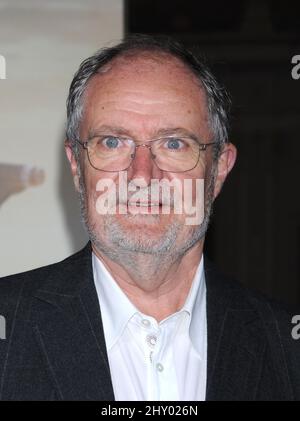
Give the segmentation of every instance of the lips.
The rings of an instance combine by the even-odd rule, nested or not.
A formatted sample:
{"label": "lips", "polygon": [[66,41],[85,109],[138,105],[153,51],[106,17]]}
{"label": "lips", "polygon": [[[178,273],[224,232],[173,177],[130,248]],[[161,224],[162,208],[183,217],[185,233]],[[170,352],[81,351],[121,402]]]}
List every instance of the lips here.
{"label": "lips", "polygon": [[158,202],[142,202],[136,201],[138,202],[128,202],[127,205],[127,209],[129,213],[138,214],[146,214],[148,215],[153,213],[158,214],[156,213],[161,213],[162,209],[162,204]]}
{"label": "lips", "polygon": [[128,202],[128,206],[145,207],[158,206],[162,206],[162,204],[158,202],[157,203],[151,202]]}

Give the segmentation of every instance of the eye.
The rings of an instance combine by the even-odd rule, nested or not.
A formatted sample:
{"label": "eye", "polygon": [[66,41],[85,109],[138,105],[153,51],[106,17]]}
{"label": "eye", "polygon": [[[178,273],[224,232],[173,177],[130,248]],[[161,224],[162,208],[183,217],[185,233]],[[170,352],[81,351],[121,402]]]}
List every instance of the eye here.
{"label": "eye", "polygon": [[184,147],[184,143],[182,139],[173,137],[175,138],[170,138],[166,139],[166,145],[168,149],[172,150],[176,150],[180,149]]}
{"label": "eye", "polygon": [[121,141],[118,137],[112,136],[105,136],[100,139],[102,144],[108,148],[111,149],[115,149],[119,147],[121,142]]}

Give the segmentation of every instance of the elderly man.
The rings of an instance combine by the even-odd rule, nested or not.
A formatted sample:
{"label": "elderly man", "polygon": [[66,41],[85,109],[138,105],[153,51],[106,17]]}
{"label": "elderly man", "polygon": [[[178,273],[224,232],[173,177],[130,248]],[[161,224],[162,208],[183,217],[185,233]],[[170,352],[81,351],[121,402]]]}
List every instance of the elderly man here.
{"label": "elderly man", "polygon": [[237,283],[226,278],[203,256],[204,240],[213,203],[236,159],[236,147],[228,141],[227,96],[205,65],[191,53],[176,42],[137,35],[114,47],[101,50],[82,63],[72,82],[68,99],[68,114],[66,152],[80,200],[83,219],[91,240],[85,248],[62,262],[32,271],[2,279],[0,283],[0,312],[7,320],[7,338],[0,341],[1,400],[259,400],[291,400],[300,398],[300,343],[292,338],[291,316],[259,295],[246,290]]}

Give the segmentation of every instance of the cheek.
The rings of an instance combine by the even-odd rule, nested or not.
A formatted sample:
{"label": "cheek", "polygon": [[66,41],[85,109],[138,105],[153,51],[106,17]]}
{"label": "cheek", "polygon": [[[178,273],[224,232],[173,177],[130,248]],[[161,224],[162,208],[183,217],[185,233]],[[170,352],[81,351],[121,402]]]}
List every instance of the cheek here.
{"label": "cheek", "polygon": [[[101,172],[94,170],[96,171],[90,171],[86,174],[85,181],[85,188],[86,188],[89,211],[96,214],[97,210],[96,207],[98,199],[102,200],[105,196],[106,197],[110,196],[111,200],[117,201],[117,194],[118,186],[116,178],[117,176],[113,173],[108,173]],[[102,196],[102,199],[99,197]]]}
{"label": "cheek", "polygon": [[209,169],[204,159],[199,160],[198,164],[196,168],[188,172],[184,173],[179,177],[178,174],[176,178],[180,179],[180,181],[183,187],[186,186],[191,186],[190,188],[192,189],[193,197],[195,196],[197,184],[198,186],[200,181],[204,180],[205,185],[206,184],[208,177]]}
{"label": "cheek", "polygon": [[86,193],[89,200],[90,201],[94,196],[96,191],[96,187],[98,179],[96,176],[89,171],[86,171],[84,175],[84,181]]}

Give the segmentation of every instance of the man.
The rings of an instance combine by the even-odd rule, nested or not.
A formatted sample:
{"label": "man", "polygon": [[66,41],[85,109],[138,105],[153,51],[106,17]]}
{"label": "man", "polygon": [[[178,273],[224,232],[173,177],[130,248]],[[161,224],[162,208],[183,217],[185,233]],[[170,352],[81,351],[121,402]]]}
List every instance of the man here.
{"label": "man", "polygon": [[[205,65],[180,45],[169,40],[135,36],[114,47],[102,50],[82,63],[72,82],[68,99],[68,115],[66,151],[80,199],[83,219],[91,240],[83,250],[59,263],[32,271],[2,279],[0,283],[1,314],[5,316],[7,325],[7,339],[0,342],[1,400],[291,400],[300,398],[300,344],[292,338],[291,315],[261,297],[242,288],[239,284],[224,277],[203,255],[204,240],[213,203],[236,159],[236,148],[228,140],[227,96]],[[194,208],[198,218],[190,220]]]}

